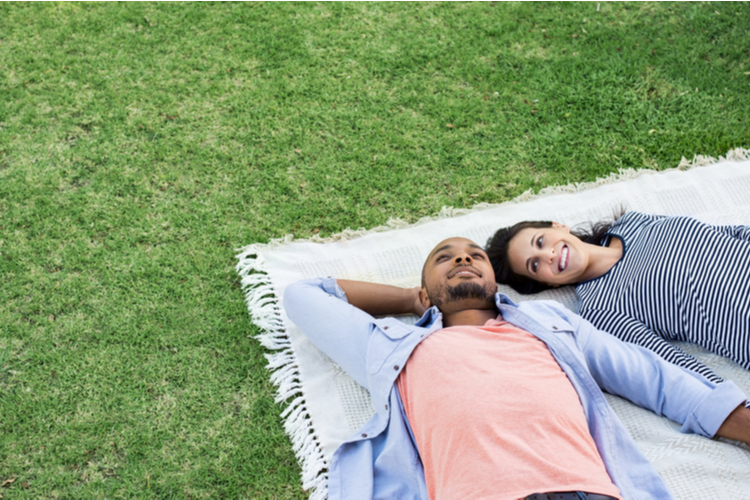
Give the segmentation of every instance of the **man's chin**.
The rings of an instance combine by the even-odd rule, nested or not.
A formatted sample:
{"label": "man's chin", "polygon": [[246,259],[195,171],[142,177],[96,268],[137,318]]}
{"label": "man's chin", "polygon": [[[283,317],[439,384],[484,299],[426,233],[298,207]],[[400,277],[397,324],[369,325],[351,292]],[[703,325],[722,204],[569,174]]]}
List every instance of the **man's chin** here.
{"label": "man's chin", "polygon": [[472,305],[490,304],[494,308],[494,299],[496,290],[496,286],[492,286],[488,284],[482,284],[475,282],[464,282],[455,286],[442,288],[435,293],[435,297],[430,297],[432,304],[439,307],[444,304],[465,302],[470,308],[477,308]]}

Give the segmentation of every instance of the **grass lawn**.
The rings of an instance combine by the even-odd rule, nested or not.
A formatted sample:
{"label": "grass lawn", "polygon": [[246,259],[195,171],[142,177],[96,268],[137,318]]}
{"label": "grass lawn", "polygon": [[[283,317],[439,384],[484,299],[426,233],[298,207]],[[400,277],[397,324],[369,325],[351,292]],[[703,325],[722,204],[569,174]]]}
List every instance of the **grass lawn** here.
{"label": "grass lawn", "polygon": [[412,221],[446,207],[507,200],[530,188],[592,180],[623,167],[667,169],[696,154],[718,156],[735,147],[750,147],[750,3],[360,3],[32,3],[0,3],[0,478],[2,498],[304,498],[295,457],[282,427],[262,348],[257,344],[234,268],[236,248],[291,233],[300,238],[383,224],[390,216]]}

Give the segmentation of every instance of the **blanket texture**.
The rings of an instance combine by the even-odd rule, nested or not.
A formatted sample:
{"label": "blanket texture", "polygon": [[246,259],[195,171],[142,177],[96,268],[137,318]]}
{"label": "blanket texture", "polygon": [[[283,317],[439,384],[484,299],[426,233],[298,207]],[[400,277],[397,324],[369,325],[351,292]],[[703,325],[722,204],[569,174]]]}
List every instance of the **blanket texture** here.
{"label": "blanket texture", "polygon": [[[302,468],[302,484],[313,500],[327,497],[327,464],[338,445],[353,434],[374,412],[367,392],[307,340],[288,319],[280,303],[286,287],[297,280],[325,276],[390,284],[407,287],[419,285],[422,262],[435,243],[452,236],[463,236],[483,245],[496,229],[526,219],[555,220],[571,225],[608,218],[620,207],[654,214],[689,215],[712,224],[750,224],[750,150],[736,149],[717,159],[700,157],[682,161],[678,168],[662,172],[626,170],[595,182],[543,189],[537,196],[529,191],[515,200],[498,205],[479,205],[470,210],[443,209],[439,215],[410,225],[393,219],[386,226],[368,230],[348,230],[326,239],[294,240],[291,236],[265,244],[253,244],[241,250],[238,267],[252,320],[263,331],[257,338],[271,353],[267,355],[272,380],[278,387],[277,402],[284,403],[284,424]],[[646,457],[653,463],[677,499],[750,499],[750,447],[679,433],[679,425],[614,396],[606,396]],[[750,395],[750,372],[729,361],[688,343],[679,346],[698,358],[720,375],[734,381]],[[575,311],[576,299],[572,287],[555,289],[533,296],[520,296],[506,287],[500,288],[514,300],[555,299]]]}

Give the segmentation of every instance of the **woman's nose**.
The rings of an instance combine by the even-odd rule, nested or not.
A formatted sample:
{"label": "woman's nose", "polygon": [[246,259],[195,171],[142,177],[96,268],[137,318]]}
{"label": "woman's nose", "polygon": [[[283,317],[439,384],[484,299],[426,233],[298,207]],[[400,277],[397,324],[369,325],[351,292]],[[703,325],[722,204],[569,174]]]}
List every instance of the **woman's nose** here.
{"label": "woman's nose", "polygon": [[554,260],[555,256],[555,252],[554,247],[551,247],[547,250],[546,255],[548,260],[551,264]]}

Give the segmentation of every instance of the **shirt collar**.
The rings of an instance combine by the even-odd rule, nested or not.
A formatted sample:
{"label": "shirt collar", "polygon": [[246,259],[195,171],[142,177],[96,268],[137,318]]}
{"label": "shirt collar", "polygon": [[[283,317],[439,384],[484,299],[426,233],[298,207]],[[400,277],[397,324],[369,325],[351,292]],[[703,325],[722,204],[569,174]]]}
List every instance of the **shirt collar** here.
{"label": "shirt collar", "polygon": [[508,296],[500,292],[496,292],[496,305],[499,310],[501,305],[509,305],[517,308],[517,304],[511,300]]}

